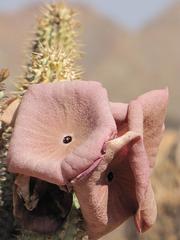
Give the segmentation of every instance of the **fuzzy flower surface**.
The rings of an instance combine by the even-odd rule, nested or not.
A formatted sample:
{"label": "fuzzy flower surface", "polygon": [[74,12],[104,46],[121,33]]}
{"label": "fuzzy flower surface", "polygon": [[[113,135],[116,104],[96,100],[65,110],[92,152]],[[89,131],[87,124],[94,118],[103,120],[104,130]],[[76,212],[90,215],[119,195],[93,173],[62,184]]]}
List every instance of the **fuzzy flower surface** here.
{"label": "fuzzy flower surface", "polygon": [[100,160],[104,143],[112,138],[116,132],[116,125],[111,112],[106,91],[98,82],[72,81],[65,81],[60,83],[39,84],[31,86],[23,98],[18,111],[13,134],[10,145],[8,161],[9,161],[9,171],[35,177],[59,185],[64,185],[80,174],[84,171],[88,171],[89,167],[94,168]]}
{"label": "fuzzy flower surface", "polygon": [[155,221],[157,213],[156,204],[150,178],[155,162],[164,129],[164,124],[168,99],[168,93],[167,89],[148,92],[127,104],[109,102],[106,91],[98,82],[72,81],[66,81],[58,83],[38,84],[30,87],[24,96],[16,114],[14,131],[11,139],[8,157],[9,171],[37,178],[60,186],[71,185],[77,196],[87,227],[89,238],[95,240],[110,232],[124,222],[129,216],[134,216],[135,224],[139,232],[143,232],[149,229]]}
{"label": "fuzzy flower surface", "polygon": [[[103,159],[95,170],[90,175],[85,177],[74,182],[74,188],[80,203],[82,212],[87,223],[90,239],[97,239],[110,232],[124,222],[129,216],[134,216],[135,224],[139,232],[143,232],[147,230],[152,226],[156,219],[157,211],[156,204],[150,178],[157,154],[159,145],[161,141],[164,129],[164,123],[168,99],[168,91],[166,89],[152,91],[145,94],[132,101],[128,104],[118,103],[111,103],[111,110],[117,125],[118,134],[118,138],[114,139],[106,144],[105,154]],[[128,131],[138,133],[137,137],[132,139],[127,135]],[[117,143],[122,141],[122,145]],[[114,154],[110,154],[114,151]]]}

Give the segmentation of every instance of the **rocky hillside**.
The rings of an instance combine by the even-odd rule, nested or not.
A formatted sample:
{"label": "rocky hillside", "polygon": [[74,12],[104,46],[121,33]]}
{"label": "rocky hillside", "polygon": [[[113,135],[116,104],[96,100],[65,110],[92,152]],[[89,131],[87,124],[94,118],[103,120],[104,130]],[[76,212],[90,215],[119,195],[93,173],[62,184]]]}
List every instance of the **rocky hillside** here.
{"label": "rocky hillside", "polygon": [[[109,42],[108,52],[106,57],[102,58],[97,55],[93,60],[87,55],[88,62],[85,64],[88,71],[88,77],[102,81],[109,90],[112,99],[117,101],[121,99],[126,101],[150,89],[160,88],[168,86],[170,91],[170,100],[168,116],[168,123],[172,126],[180,126],[180,111],[177,111],[177,102],[180,102],[180,83],[179,85],[180,77],[180,50],[179,46],[180,38],[180,3],[178,3],[148,24],[146,27],[138,32],[132,33],[126,33],[126,40],[120,33],[112,36],[113,42],[116,35],[116,43]],[[95,66],[94,71],[89,71],[88,68],[92,61]],[[88,46],[90,46],[92,51],[92,46],[93,42],[88,42]],[[108,49],[104,49],[105,53]]]}
{"label": "rocky hillside", "polygon": [[[81,37],[84,44],[84,50],[85,54],[83,62],[86,74],[83,78],[87,79],[101,81],[108,88],[111,99],[117,101],[126,101],[146,91],[156,88],[169,87],[171,95],[171,99],[169,107],[168,118],[168,123],[172,126],[177,126],[180,121],[180,112],[176,111],[176,106],[180,99],[179,93],[180,89],[179,81],[180,77],[179,62],[180,64],[180,50],[179,46],[180,38],[180,4],[178,3],[171,8],[140,31],[135,33],[127,32],[122,26],[117,25],[95,11],[84,6],[78,6],[80,12],[79,16],[82,21],[82,33]],[[9,67],[11,74],[11,78],[9,86],[12,88],[12,84],[15,80],[15,76],[18,76],[22,71],[21,66],[24,61],[24,52],[27,52],[27,46],[32,32],[36,17],[39,13],[39,5],[10,15],[4,15],[0,14],[0,66]]]}
{"label": "rocky hillside", "polygon": [[7,67],[10,71],[10,80],[8,86],[12,89],[19,75],[22,74],[22,67],[25,60],[25,56],[27,52],[28,41],[31,37],[33,29],[35,24],[35,20],[37,12],[36,8],[30,8],[17,13],[1,14],[0,12],[0,67]]}

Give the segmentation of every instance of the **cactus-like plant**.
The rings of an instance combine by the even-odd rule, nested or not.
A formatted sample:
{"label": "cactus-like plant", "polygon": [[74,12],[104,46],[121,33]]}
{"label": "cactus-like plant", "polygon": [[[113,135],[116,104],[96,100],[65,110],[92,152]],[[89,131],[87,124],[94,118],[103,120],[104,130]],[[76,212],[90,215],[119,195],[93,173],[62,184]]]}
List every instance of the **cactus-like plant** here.
{"label": "cactus-like plant", "polygon": [[[23,78],[20,79],[17,85],[16,95],[22,97],[30,84],[53,82],[64,80],[73,80],[80,79],[82,74],[81,68],[75,64],[79,59],[81,54],[79,48],[79,44],[77,39],[79,24],[75,17],[76,13],[70,8],[62,4],[53,4],[47,6],[44,11],[38,22],[37,29],[35,33],[31,49],[31,54],[29,61],[25,67],[25,72]],[[7,173],[4,161],[7,154],[9,140],[13,129],[1,122],[0,130],[1,134],[1,147],[0,152],[1,156],[0,163],[0,181],[2,181],[6,180],[6,185],[4,184],[6,194],[3,195],[2,184],[0,183],[0,200],[2,205],[4,200],[7,210],[7,214],[9,217],[8,222],[11,221],[11,229],[7,229],[4,234],[4,239],[29,239],[33,240],[37,239],[41,239],[41,236],[27,232],[18,228],[12,217],[12,186],[13,176]],[[76,239],[78,240],[87,238],[81,213],[79,206],[75,204],[77,200],[74,200],[72,208],[67,220],[58,233],[53,236],[43,236],[42,239],[51,239],[55,240],[58,239],[67,240]],[[1,75],[2,81],[6,78],[7,72],[3,71]],[[1,99],[4,99],[4,94],[3,89],[0,92]],[[1,111],[2,113],[7,106],[1,104]],[[4,231],[5,224],[4,226],[0,221],[2,231]],[[19,235],[15,237],[15,235],[19,230]],[[7,202],[5,198],[9,197]]]}
{"label": "cactus-like plant", "polygon": [[[7,179],[6,174],[6,167],[5,160],[7,153],[8,142],[9,138],[9,134],[10,128],[7,128],[5,124],[1,121],[0,122],[0,204],[1,208],[4,204],[3,197],[3,190],[5,183]],[[0,114],[2,114],[6,106],[5,98],[6,100],[6,98],[4,81],[8,76],[9,74],[7,69],[4,69],[0,70]]]}
{"label": "cactus-like plant", "polygon": [[[5,127],[2,121],[0,121],[0,206],[2,207],[4,203],[2,195],[3,195],[3,184],[6,180],[6,167],[4,161],[4,160],[6,156],[7,150],[5,146],[6,146],[7,142],[6,143],[5,132]],[[2,69],[1,71],[0,69],[0,114],[2,114],[4,109],[4,102],[5,96],[4,89],[5,91],[4,81],[8,76],[8,72],[6,69]]]}
{"label": "cactus-like plant", "polygon": [[80,67],[75,64],[79,58],[81,54],[79,48],[79,44],[77,39],[78,33],[79,24],[75,17],[76,14],[75,11],[69,8],[62,4],[55,4],[53,5],[48,5],[44,11],[42,16],[39,20],[39,24],[35,33],[33,44],[31,48],[32,52],[29,63],[27,64],[25,73],[23,77],[20,81],[17,86],[18,93],[21,95],[24,93],[30,84],[34,84],[44,82],[53,82],[63,80],[71,80],[80,79],[82,72]]}
{"label": "cactus-like plant", "polygon": [[[17,233],[16,224],[13,219],[12,204],[12,192],[13,176],[6,171],[6,158],[8,149],[9,141],[11,136],[12,130],[13,129],[1,120],[0,121],[0,233],[1,239],[15,239],[15,236],[13,236]],[[12,99],[5,91],[5,87],[4,80],[8,79],[9,73],[7,69],[3,69],[1,70],[0,71],[0,113],[1,117],[4,111],[7,107],[9,103]]]}

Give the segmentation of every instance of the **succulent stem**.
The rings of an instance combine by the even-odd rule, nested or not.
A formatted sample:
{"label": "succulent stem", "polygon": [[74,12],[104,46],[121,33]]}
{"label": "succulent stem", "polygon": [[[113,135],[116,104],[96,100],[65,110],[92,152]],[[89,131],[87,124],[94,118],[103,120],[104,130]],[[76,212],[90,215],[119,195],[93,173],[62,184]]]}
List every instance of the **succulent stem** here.
{"label": "succulent stem", "polygon": [[75,17],[76,15],[75,11],[67,7],[63,4],[53,4],[47,6],[38,22],[37,30],[35,34],[33,44],[31,49],[32,51],[30,59],[28,64],[27,64],[25,73],[23,77],[20,81],[17,86],[17,91],[19,95],[23,95],[27,89],[29,85],[34,84],[41,83],[54,82],[62,80],[72,80],[81,79],[82,71],[80,67],[75,64],[79,59],[81,55],[79,48],[79,44],[77,39],[78,33],[79,24]]}
{"label": "succulent stem", "polygon": [[[22,97],[31,84],[54,82],[65,80],[72,80],[81,79],[82,71],[80,67],[76,65],[77,61],[80,59],[81,53],[79,49],[79,44],[77,39],[79,24],[75,17],[76,17],[75,11],[63,4],[53,4],[51,5],[47,5],[43,13],[38,22],[37,29],[34,35],[34,39],[32,43],[30,58],[25,68],[26,69],[24,75],[17,84],[16,93],[17,96]],[[6,172],[6,165],[4,159],[6,158],[10,136],[11,136],[12,128],[8,126],[5,126],[3,122],[0,122],[0,167],[0,205],[3,205],[5,200],[7,207],[7,202],[10,203],[8,206],[9,215],[13,226],[11,231],[14,235],[16,231],[16,226],[12,217],[12,186],[13,176]],[[53,236],[47,236],[47,239],[72,240],[76,239],[77,240],[87,239],[86,233],[84,229],[84,224],[80,209],[73,204],[72,210],[67,220],[58,233]],[[28,239],[30,240],[41,239],[41,236],[29,233],[20,229],[20,233],[17,237],[17,239]],[[0,74],[0,101],[6,97],[4,93],[4,86],[2,82],[8,75],[7,71],[3,70]],[[3,193],[3,182],[8,182],[9,187],[5,186],[7,192],[10,200],[5,199]],[[2,114],[5,108],[2,103],[0,110]],[[1,233],[5,225],[0,223],[1,227],[0,235],[3,236]],[[8,235],[8,237],[3,238],[9,239],[13,236]],[[42,235],[42,239],[46,239],[46,237]]]}

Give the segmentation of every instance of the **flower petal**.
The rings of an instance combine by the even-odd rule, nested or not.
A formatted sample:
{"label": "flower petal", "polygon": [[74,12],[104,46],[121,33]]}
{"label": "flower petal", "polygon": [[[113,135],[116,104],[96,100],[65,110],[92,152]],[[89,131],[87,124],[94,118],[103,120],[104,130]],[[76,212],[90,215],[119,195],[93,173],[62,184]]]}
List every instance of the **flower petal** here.
{"label": "flower petal", "polygon": [[158,150],[159,145],[162,138],[162,136],[164,129],[164,124],[168,101],[168,89],[161,89],[163,90],[159,90],[151,91],[141,96],[137,99],[140,104],[141,104],[143,110],[144,126],[144,134],[143,132],[145,148],[147,152],[150,165],[150,167],[154,167],[156,157]]}
{"label": "flower petal", "polygon": [[162,136],[162,132],[166,111],[168,97],[167,90],[158,90],[144,94],[128,104],[116,103],[111,103],[112,113],[117,125],[118,133],[120,137],[130,131],[138,133],[141,137],[127,143],[125,147],[119,149],[119,152],[115,155],[113,160],[109,161],[104,158],[93,172],[89,176],[74,183],[74,188],[80,203],[83,215],[87,223],[90,239],[97,239],[120,225],[129,217],[135,215],[135,222],[137,227],[140,232],[146,231],[155,222],[157,211],[154,196],[150,181],[151,167],[153,167],[159,144]]}
{"label": "flower petal", "polygon": [[14,130],[10,145],[9,156],[9,171],[39,178],[46,181],[60,185],[64,185],[92,165],[95,161],[101,157],[104,143],[110,139],[116,134],[116,126],[111,113],[106,91],[98,82],[74,81],[65,81],[60,83],[40,84],[31,86],[23,98],[19,108]]}
{"label": "flower petal", "polygon": [[4,122],[9,125],[13,124],[17,111],[18,107],[20,103],[20,100],[18,99],[13,99],[12,103],[11,101],[10,103],[5,110],[0,118],[1,121]]}

